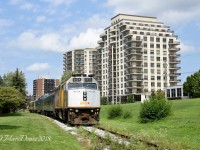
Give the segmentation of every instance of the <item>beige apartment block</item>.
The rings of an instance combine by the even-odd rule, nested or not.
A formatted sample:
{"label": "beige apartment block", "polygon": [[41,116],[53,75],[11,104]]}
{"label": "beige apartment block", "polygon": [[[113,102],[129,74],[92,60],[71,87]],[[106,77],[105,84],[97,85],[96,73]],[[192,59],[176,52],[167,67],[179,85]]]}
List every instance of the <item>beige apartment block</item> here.
{"label": "beige apartment block", "polygon": [[170,27],[159,21],[155,17],[139,16],[124,14],[118,14],[111,19],[111,25],[103,30],[105,31],[100,36],[101,39],[98,42],[99,46],[97,48],[98,53],[96,57],[96,77],[99,83],[101,91],[101,95],[108,98],[109,101],[113,103],[119,103],[125,99],[129,95],[134,94],[136,99],[140,100],[145,98],[151,94],[151,92],[159,90],[165,90],[169,86],[176,86],[180,81],[178,72],[180,69],[179,65],[180,61],[179,47],[180,43],[178,38],[170,28]]}
{"label": "beige apartment block", "polygon": [[98,49],[92,48],[87,48],[83,49],[75,49],[71,51],[66,51],[68,52],[64,53],[63,62],[63,70],[64,72],[68,71],[72,71],[78,74],[87,74],[87,75],[91,74],[95,74],[95,68],[97,64],[96,60],[97,50]]}

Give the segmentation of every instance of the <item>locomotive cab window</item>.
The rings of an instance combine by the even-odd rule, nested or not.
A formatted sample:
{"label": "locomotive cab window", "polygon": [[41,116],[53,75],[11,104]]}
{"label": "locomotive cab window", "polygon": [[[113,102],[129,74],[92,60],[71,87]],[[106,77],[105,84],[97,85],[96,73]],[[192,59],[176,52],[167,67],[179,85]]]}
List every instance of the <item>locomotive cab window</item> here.
{"label": "locomotive cab window", "polygon": [[69,91],[71,89],[79,89],[83,88],[90,89],[97,89],[97,84],[95,83],[69,83],[68,86]]}
{"label": "locomotive cab window", "polygon": [[77,89],[82,88],[82,83],[69,83],[68,85],[68,89]]}
{"label": "locomotive cab window", "polygon": [[83,87],[89,89],[97,89],[97,87],[96,83],[83,83]]}

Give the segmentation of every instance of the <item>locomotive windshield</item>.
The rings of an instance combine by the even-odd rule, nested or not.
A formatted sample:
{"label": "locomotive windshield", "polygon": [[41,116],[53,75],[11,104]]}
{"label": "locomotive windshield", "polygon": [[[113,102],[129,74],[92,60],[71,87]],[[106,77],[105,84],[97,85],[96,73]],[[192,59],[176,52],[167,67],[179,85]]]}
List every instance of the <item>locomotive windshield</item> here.
{"label": "locomotive windshield", "polygon": [[80,89],[84,88],[89,89],[97,89],[97,84],[95,83],[68,83],[68,89]]}

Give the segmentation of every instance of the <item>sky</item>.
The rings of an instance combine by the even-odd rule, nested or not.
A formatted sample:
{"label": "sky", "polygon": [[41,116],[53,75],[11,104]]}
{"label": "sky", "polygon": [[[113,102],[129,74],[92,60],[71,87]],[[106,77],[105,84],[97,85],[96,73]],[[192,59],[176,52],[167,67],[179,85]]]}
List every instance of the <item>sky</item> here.
{"label": "sky", "polygon": [[181,78],[181,84],[185,82],[187,76],[192,74],[200,69],[200,6],[200,1],[198,0],[142,0],[0,0],[0,75],[2,76],[7,73],[15,71],[18,67],[25,75],[27,86],[27,90],[30,95],[33,91],[33,81],[39,77],[49,77],[55,79],[60,79],[63,72],[63,54],[67,51],[79,48],[88,48],[98,46],[96,41],[100,40],[99,35],[104,32],[102,31],[111,24],[111,18],[120,13],[127,14],[156,17],[161,22],[170,27],[178,37],[180,41],[181,55],[180,59],[182,64],[178,65],[182,68],[178,72],[182,73]]}

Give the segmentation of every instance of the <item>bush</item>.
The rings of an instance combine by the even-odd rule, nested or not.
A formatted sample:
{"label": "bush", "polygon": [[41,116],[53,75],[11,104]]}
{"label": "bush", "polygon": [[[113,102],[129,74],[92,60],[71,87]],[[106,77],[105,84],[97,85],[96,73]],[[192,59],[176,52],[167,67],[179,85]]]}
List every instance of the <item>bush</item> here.
{"label": "bush", "polygon": [[133,117],[132,116],[131,112],[129,111],[124,111],[123,114],[123,118],[125,119]]}
{"label": "bush", "polygon": [[113,119],[119,117],[121,117],[123,113],[123,111],[120,105],[112,105],[108,110],[108,119]]}
{"label": "bush", "polygon": [[102,105],[107,105],[108,104],[107,99],[106,97],[102,97],[100,98],[101,104]]}
{"label": "bush", "polygon": [[167,116],[171,113],[171,104],[163,97],[154,95],[150,97],[150,99],[141,104],[141,108],[139,116],[141,122],[144,123],[153,121],[158,120]]}
{"label": "bush", "polygon": [[134,103],[135,102],[134,97],[133,95],[128,95],[127,99],[127,103]]}

